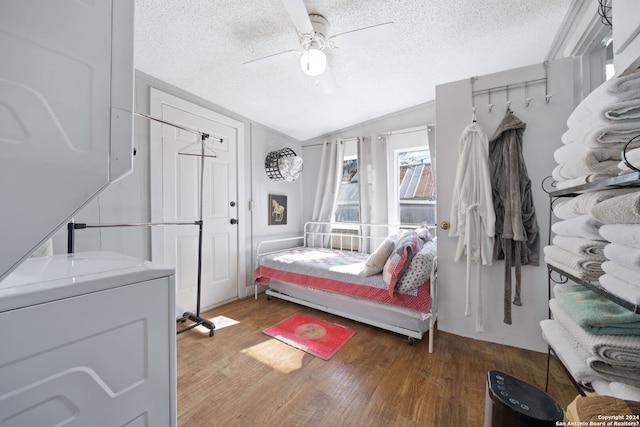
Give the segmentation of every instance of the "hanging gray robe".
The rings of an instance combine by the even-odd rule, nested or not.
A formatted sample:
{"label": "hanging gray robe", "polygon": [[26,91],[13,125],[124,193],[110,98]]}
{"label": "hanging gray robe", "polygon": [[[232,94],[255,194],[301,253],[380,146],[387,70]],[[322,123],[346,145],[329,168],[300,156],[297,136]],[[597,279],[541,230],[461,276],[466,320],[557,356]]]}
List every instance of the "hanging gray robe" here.
{"label": "hanging gray robe", "polygon": [[494,210],[496,215],[494,259],[505,259],[504,323],[511,324],[511,268],[515,266],[515,293],[513,304],[521,306],[520,288],[521,282],[521,265],[539,265],[539,254],[540,250],[539,231],[531,190],[531,182],[528,176],[522,152],[522,139],[526,125],[509,110],[489,143],[489,154]]}

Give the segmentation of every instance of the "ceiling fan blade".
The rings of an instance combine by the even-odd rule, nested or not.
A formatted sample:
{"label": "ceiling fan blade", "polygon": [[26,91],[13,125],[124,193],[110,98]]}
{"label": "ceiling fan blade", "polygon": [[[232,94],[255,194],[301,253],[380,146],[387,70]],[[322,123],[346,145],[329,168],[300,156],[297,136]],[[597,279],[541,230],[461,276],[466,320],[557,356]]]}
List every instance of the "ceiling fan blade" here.
{"label": "ceiling fan blade", "polygon": [[303,0],[281,0],[284,6],[292,21],[299,33],[304,34],[309,34],[313,32],[313,28],[306,8]]}
{"label": "ceiling fan blade", "polygon": [[330,67],[327,65],[326,69],[322,74],[318,76],[318,80],[322,87],[324,93],[328,95],[334,92],[337,88],[337,83],[333,74]]}
{"label": "ceiling fan blade", "polygon": [[373,43],[382,43],[391,40],[394,35],[394,23],[392,22],[385,23],[337,34],[329,38],[329,42],[332,47],[341,48]]}
{"label": "ceiling fan blade", "polygon": [[296,50],[290,50],[282,52],[249,61],[242,64],[248,68],[254,69],[273,64],[281,62],[290,58],[299,56],[300,52]]}

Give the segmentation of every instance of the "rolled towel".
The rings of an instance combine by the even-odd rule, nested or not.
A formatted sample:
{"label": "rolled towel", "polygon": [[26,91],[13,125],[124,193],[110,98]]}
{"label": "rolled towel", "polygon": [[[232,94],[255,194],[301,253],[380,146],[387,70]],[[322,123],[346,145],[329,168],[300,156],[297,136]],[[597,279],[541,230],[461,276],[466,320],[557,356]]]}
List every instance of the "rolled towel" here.
{"label": "rolled towel", "polygon": [[589,281],[596,281],[603,273],[601,266],[603,259],[596,259],[590,256],[580,256],[554,245],[544,246],[545,261],[552,265],[565,270],[569,273],[581,279]]}
{"label": "rolled towel", "polygon": [[553,238],[552,244],[556,246],[579,256],[588,257],[592,258],[593,260],[602,262],[606,261],[606,257],[604,255],[604,248],[608,242],[601,240],[594,240],[578,237],[564,236],[558,235]]}
{"label": "rolled towel", "polygon": [[635,269],[640,268],[640,248],[632,247],[616,243],[610,243],[604,247],[604,254],[608,259],[628,268]]}
{"label": "rolled towel", "polygon": [[570,339],[565,331],[555,320],[545,319],[540,322],[543,338],[550,345],[554,352],[571,374],[572,377],[579,383],[586,385],[596,381],[604,381],[604,378],[598,374],[586,364],[586,360],[590,355],[587,351],[582,348],[576,348],[570,345]]}
{"label": "rolled towel", "polygon": [[600,277],[599,282],[607,291],[637,305],[640,304],[640,287],[634,284],[621,279],[609,274],[605,274]]}
{"label": "rolled towel", "polygon": [[586,214],[577,217],[556,222],[552,226],[552,230],[555,234],[559,235],[577,237],[582,237],[586,239],[597,240],[601,240],[601,238],[598,230],[602,225],[602,223],[590,215]]}
{"label": "rolled towel", "polygon": [[599,232],[603,239],[610,242],[632,247],[640,248],[640,224],[606,224],[599,227]]}
{"label": "rolled towel", "polygon": [[622,265],[614,261],[608,260],[602,263],[602,267],[603,271],[609,275],[613,276],[634,285],[640,290],[640,268],[630,268]]}
{"label": "rolled towel", "polygon": [[634,192],[611,198],[598,203],[593,207],[592,212],[593,217],[604,224],[636,224],[640,223],[640,190]]}
{"label": "rolled towel", "polygon": [[640,401],[640,388],[619,382],[611,381],[595,380],[591,382],[591,386],[598,395],[605,396],[611,396],[616,398],[634,401]]}
{"label": "rolled towel", "polygon": [[[580,326],[587,332],[594,335],[627,335],[637,338],[640,334],[640,316],[622,307],[590,290],[578,285],[563,284],[554,286],[553,290],[555,298],[564,311]],[[631,344],[640,351],[640,339]]]}

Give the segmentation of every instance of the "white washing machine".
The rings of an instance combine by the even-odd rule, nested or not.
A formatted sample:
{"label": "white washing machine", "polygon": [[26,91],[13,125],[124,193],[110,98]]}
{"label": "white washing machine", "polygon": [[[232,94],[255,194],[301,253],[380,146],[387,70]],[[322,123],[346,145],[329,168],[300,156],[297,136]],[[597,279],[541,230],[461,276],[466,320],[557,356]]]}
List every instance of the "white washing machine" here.
{"label": "white washing machine", "polygon": [[117,253],[95,252],[28,259],[0,283],[0,425],[4,427],[75,426],[173,426],[176,418],[175,379],[175,320],[172,315],[175,302],[174,270],[157,267]]}

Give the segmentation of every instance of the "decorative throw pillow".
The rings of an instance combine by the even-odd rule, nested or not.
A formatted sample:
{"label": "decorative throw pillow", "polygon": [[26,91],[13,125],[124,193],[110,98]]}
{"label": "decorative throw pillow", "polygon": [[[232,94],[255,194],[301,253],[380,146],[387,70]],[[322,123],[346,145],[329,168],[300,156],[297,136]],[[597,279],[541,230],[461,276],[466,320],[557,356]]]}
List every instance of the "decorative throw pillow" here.
{"label": "decorative throw pillow", "polygon": [[409,266],[412,258],[422,247],[423,243],[415,231],[411,230],[406,232],[399,240],[384,266],[383,271],[383,279],[386,284],[390,295],[392,296],[396,285]]}
{"label": "decorative throw pillow", "polygon": [[396,286],[395,290],[401,293],[405,293],[413,290],[424,284],[429,280],[433,266],[433,262],[436,256],[437,250],[437,245],[433,241],[429,241],[424,244],[422,249],[418,251],[411,261],[408,269],[398,282]]}
{"label": "decorative throw pillow", "polygon": [[423,240],[423,242],[427,242],[433,240],[431,235],[430,234],[428,229],[426,226],[422,225],[422,226],[416,229],[416,233],[421,240]]}
{"label": "decorative throw pillow", "polygon": [[383,271],[383,269],[387,260],[393,251],[398,240],[398,235],[389,235],[382,243],[370,256],[366,262],[364,270],[364,276],[370,276],[375,275]]}

